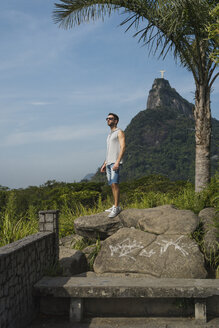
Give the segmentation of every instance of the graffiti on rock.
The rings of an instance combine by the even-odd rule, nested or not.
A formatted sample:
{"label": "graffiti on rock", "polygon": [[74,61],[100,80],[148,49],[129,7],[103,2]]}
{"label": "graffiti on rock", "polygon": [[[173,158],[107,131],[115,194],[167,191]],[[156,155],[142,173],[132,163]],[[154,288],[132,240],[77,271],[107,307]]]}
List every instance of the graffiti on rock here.
{"label": "graffiti on rock", "polygon": [[128,238],[126,239],[120,243],[116,244],[115,246],[111,245],[109,246],[111,251],[111,256],[114,256],[114,254],[118,254],[119,257],[128,257],[135,261],[136,261],[133,252],[140,249],[142,249],[145,247],[141,244],[143,243],[137,243],[136,239],[135,241],[134,239],[132,243],[130,239],[131,238]]}
{"label": "graffiti on rock", "polygon": [[174,241],[172,239],[168,241],[169,240],[162,240],[162,243],[157,242],[155,243],[162,247],[160,247],[160,255],[161,255],[166,252],[169,247],[172,246],[177,250],[181,252],[183,255],[184,256],[188,256],[189,254],[187,250],[186,252],[186,248],[188,249],[195,246],[194,244],[186,245],[188,244],[183,244],[183,242],[180,246],[181,241],[184,236],[181,236]]}
{"label": "graffiti on rock", "polygon": [[143,249],[139,254],[139,256],[151,257],[153,255],[157,253],[152,249],[149,251],[148,251],[145,249]]}
{"label": "graffiti on rock", "polygon": [[[145,246],[142,245],[142,241],[138,243],[136,240],[131,241],[130,238],[127,238],[121,242],[116,244],[117,245],[109,245],[109,247],[111,251],[111,256],[118,255],[118,257],[127,257],[135,261],[136,261],[136,256],[142,256],[150,258],[152,256],[157,253],[153,249],[147,250],[146,251]],[[184,236],[179,236],[174,242],[171,238],[171,240],[162,240],[162,242],[155,242],[156,244],[160,246],[160,256],[161,256],[167,251],[169,247],[173,246],[175,251],[179,251],[181,252],[183,256],[188,256],[189,254],[187,250],[192,247],[196,247],[198,246],[193,243],[190,244],[190,245],[182,243],[182,240]]]}

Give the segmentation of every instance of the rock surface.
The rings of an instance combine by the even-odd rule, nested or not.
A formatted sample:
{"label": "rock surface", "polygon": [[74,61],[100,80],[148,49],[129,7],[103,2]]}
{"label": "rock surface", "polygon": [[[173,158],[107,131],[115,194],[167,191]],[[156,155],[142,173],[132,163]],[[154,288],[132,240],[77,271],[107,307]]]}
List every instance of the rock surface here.
{"label": "rock surface", "polygon": [[144,209],[128,209],[121,212],[118,216],[113,219],[108,218],[108,213],[104,212],[89,216],[80,217],[75,220],[74,225],[76,233],[87,238],[96,239],[99,235],[100,239],[105,239],[123,227],[130,227],[138,228],[144,231],[157,234],[188,234],[193,232],[199,224],[199,218],[192,211],[186,210],[179,210],[171,205],[164,205],[159,207]]}
{"label": "rock surface", "polygon": [[81,273],[87,271],[88,267],[87,260],[83,252],[69,248],[62,246],[59,249],[59,263],[63,270],[63,275],[66,276],[70,276]]}
{"label": "rock surface", "polygon": [[[205,209],[199,213],[199,217],[189,210],[179,210],[170,204],[158,207],[145,209],[130,209],[124,210],[116,217],[112,219],[108,218],[108,213],[104,212],[94,215],[81,217],[75,220],[74,224],[75,230],[78,235],[68,237],[62,241],[62,245],[73,247],[75,241],[83,237],[93,240],[98,238],[102,239],[101,244],[101,249],[94,262],[94,270],[97,275],[112,276],[121,276],[164,278],[206,278],[207,274],[205,267],[204,257],[195,241],[189,237],[196,229],[202,219],[206,233],[204,242],[211,252],[213,247],[218,250],[218,239],[216,235],[216,231],[213,227],[215,213],[215,209]],[[87,263],[90,255],[96,246],[92,245],[81,251],[76,251],[71,249],[69,255],[65,252],[65,257],[62,261],[66,267],[65,272],[66,275],[77,274],[87,270]],[[67,260],[68,257],[72,258]]]}
{"label": "rock surface", "polygon": [[187,234],[191,233],[195,230],[199,223],[199,217],[189,210],[177,210],[174,206],[170,205],[164,205],[153,208],[145,209],[129,209],[122,211],[119,216],[122,222],[124,227],[130,227],[132,226],[151,233],[158,234]]}
{"label": "rock surface", "polygon": [[193,106],[194,105],[190,103],[179,95],[174,88],[171,88],[169,81],[164,79],[165,78],[158,78],[153,81],[152,89],[150,90],[147,102],[147,108],[156,110],[158,108],[170,108],[175,109],[181,113],[193,118],[192,110]]}
{"label": "rock surface", "polygon": [[119,216],[113,219],[108,218],[109,213],[104,212],[93,215],[80,217],[75,220],[74,223],[74,228],[77,234],[87,238],[94,239],[98,238],[103,239],[104,239],[110,236],[122,227],[121,220],[120,222]]}
{"label": "rock surface", "polygon": [[106,239],[103,243],[100,251],[94,263],[94,270],[97,274],[106,273],[117,273],[144,274],[144,276],[153,278],[205,278],[207,273],[204,267],[204,258],[195,242],[185,235],[167,235],[157,235],[141,231],[137,229],[122,228],[112,236]]}
{"label": "rock surface", "polygon": [[219,239],[217,235],[217,230],[215,226],[215,219],[219,220],[219,212],[218,214],[215,208],[206,208],[201,211],[200,210],[199,216],[203,225],[204,231],[204,235],[203,239],[205,252],[208,257],[219,252]]}

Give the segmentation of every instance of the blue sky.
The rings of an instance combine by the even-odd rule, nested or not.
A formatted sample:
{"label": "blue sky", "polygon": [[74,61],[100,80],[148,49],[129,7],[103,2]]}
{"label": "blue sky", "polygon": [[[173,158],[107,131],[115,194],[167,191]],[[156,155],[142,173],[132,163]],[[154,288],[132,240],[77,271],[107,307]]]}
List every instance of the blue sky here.
{"label": "blue sky", "polygon": [[[166,71],[164,76],[177,91],[190,102],[194,102],[194,85],[192,75],[174,62],[173,58],[170,54],[164,61],[148,55],[148,49],[137,42],[137,39],[132,37],[134,30],[124,34],[125,28],[118,25],[124,17],[116,13],[109,18],[76,27],[70,30],[61,29],[51,20],[55,1],[47,0],[7,0],[1,4],[0,19],[0,38],[1,42],[0,63],[0,148],[1,155],[0,168],[0,184],[12,188],[22,188],[32,185],[40,185],[51,179],[69,182],[79,181],[88,173],[95,172],[105,159],[105,145],[108,128],[105,121],[108,112],[116,112],[120,117],[120,126],[123,130],[138,112],[145,109],[148,93],[155,78],[160,77],[160,70]],[[219,119],[219,83],[217,79],[212,96],[212,116]]]}

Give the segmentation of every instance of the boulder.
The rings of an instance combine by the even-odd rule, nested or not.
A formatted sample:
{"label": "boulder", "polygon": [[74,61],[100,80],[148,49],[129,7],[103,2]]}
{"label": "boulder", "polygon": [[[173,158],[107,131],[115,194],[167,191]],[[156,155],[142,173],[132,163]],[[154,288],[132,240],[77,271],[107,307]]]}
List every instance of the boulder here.
{"label": "boulder", "polygon": [[153,208],[145,209],[130,209],[122,211],[119,216],[124,227],[131,227],[140,228],[141,230],[156,234],[177,234],[184,235],[191,233],[195,230],[199,223],[199,217],[189,210],[179,210],[171,205],[164,205]]}
{"label": "boulder", "polygon": [[207,274],[204,265],[204,258],[199,249],[196,243],[184,234],[166,234],[157,235],[152,233],[144,232],[134,228],[122,228],[104,241],[103,241],[101,249],[94,262],[94,271],[98,274],[114,273],[119,274],[144,274],[145,277],[158,278],[205,278]]}
{"label": "boulder", "polygon": [[62,246],[60,247],[59,248],[59,263],[63,270],[63,275],[66,276],[70,276],[84,272],[88,270],[88,266],[86,257],[84,253],[78,250],[71,249],[63,246]]}
{"label": "boulder", "polygon": [[81,217],[77,218],[74,222],[74,227],[77,234],[87,238],[94,239],[99,238],[103,240],[107,238],[123,227],[132,227],[141,229],[141,230],[156,234],[188,234],[193,232],[199,224],[199,217],[189,210],[179,210],[171,205],[164,205],[159,207],[144,209],[127,209],[122,211],[119,215],[112,219],[108,218],[108,213],[103,212],[93,215]]}
{"label": "boulder", "polygon": [[204,247],[204,251],[208,258],[211,258],[213,254],[214,255],[218,254],[219,252],[219,242],[218,231],[216,227],[215,226],[215,222],[216,218],[218,221],[219,217],[219,213],[218,213],[215,208],[206,208],[199,212],[199,217],[203,225],[204,233],[203,239]]}
{"label": "boulder", "polygon": [[118,216],[112,219],[108,217],[109,213],[103,212],[100,213],[94,215],[86,216],[85,216],[77,218],[74,222],[74,227],[75,231],[77,234],[90,239],[97,239],[95,238],[105,239],[110,236],[123,226]]}

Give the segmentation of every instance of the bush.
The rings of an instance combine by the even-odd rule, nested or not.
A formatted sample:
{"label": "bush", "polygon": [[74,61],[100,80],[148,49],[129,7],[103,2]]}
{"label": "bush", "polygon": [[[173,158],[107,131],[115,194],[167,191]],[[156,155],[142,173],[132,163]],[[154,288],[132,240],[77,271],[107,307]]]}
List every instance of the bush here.
{"label": "bush", "polygon": [[0,241],[0,246],[3,246],[10,243],[21,239],[27,236],[38,232],[38,221],[35,216],[31,216],[27,219],[20,218],[17,220],[11,217],[9,213],[5,212],[4,216],[1,217]]}

